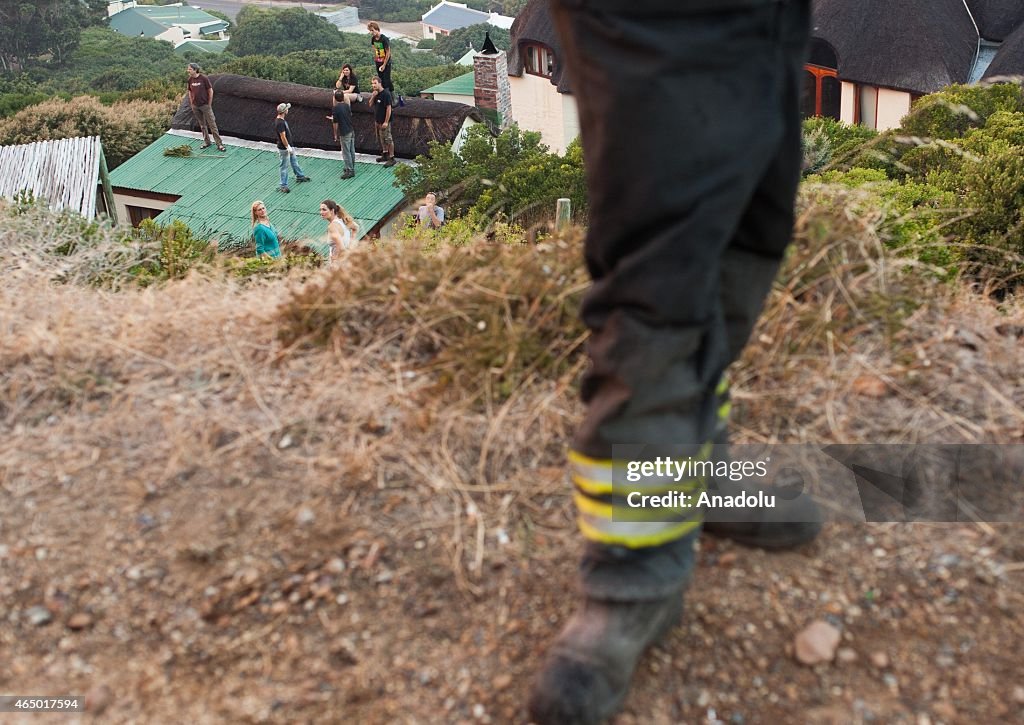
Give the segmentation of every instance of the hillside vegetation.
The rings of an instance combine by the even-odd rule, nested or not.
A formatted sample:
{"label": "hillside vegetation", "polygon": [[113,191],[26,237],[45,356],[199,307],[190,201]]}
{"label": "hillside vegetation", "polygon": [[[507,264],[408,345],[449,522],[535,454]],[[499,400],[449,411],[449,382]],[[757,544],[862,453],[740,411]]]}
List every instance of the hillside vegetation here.
{"label": "hillside vegetation", "polygon": [[[278,263],[217,255],[183,229],[112,230],[24,202],[0,204],[0,436],[0,598],[6,603],[0,681],[10,692],[71,692],[85,694],[89,712],[106,722],[187,721],[517,722],[541,651],[570,611],[579,545],[563,465],[566,442],[583,411],[577,397],[587,337],[575,314],[586,286],[579,230],[556,236],[538,227],[531,242],[510,226],[490,225],[491,240],[454,225],[456,241],[437,233],[365,247],[327,269],[294,248]],[[683,624],[645,659],[621,722],[1010,722],[1024,702],[1016,643],[1024,640],[1024,553],[1018,529],[974,521],[935,525],[871,524],[844,519],[804,550],[773,556],[705,538]],[[828,127],[822,166],[801,188],[794,242],[749,346],[731,372],[737,442],[881,443],[920,442],[1020,444],[1024,438],[1024,311],[1011,278],[1015,256],[1008,242],[978,256],[950,232],[982,233],[957,205],[982,191],[942,187],[941,163],[921,177],[876,162],[845,128]],[[793,637],[809,622],[824,619],[842,631],[837,660],[809,668],[793,660]],[[867,142],[914,170],[909,145],[887,135]],[[971,128],[995,135],[997,110]],[[948,141],[966,147],[970,129]]]}

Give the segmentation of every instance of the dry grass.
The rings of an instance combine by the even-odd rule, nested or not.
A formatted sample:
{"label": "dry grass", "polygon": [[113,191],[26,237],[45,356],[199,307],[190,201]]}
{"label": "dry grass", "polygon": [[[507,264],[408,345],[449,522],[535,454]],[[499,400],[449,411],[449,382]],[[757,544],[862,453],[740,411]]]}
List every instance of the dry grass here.
{"label": "dry grass", "polygon": [[[304,281],[295,276],[242,283],[198,275],[150,289],[109,292],[53,280],[72,279],[84,260],[111,258],[99,244],[65,258],[51,254],[61,242],[59,227],[38,225],[0,232],[6,257],[0,287],[0,484],[10,492],[70,479],[81,493],[137,503],[184,485],[217,498],[222,489],[265,482],[279,494],[263,503],[260,516],[280,517],[302,505],[343,505],[356,490],[404,488],[417,503],[413,516],[391,526],[445,531],[460,583],[471,589],[497,539],[527,530],[571,538],[565,489],[559,482],[564,445],[581,410],[574,392],[584,365],[583,334],[574,314],[583,288],[578,239],[524,246],[478,245],[428,255],[400,246],[365,251]],[[739,441],[1020,441],[1024,427],[1024,391],[1018,384],[1024,351],[1013,332],[1024,320],[1020,305],[994,303],[932,281],[914,263],[887,255],[871,219],[845,217],[841,189],[830,202],[801,209],[796,246],[734,378]]]}
{"label": "dry grass", "polygon": [[[414,248],[368,249],[335,268],[244,280],[208,272],[149,287],[95,288],[92,274],[120,275],[115,233],[66,253],[74,229],[61,221],[5,216],[0,238],[0,495],[3,499],[0,595],[15,613],[44,602],[56,612],[54,624],[37,628],[20,618],[0,628],[0,681],[19,691],[42,691],[42,683],[67,682],[79,693],[107,682],[115,694],[108,721],[454,721],[482,701],[516,719],[529,671],[565,609],[576,539],[562,468],[564,445],[581,411],[574,391],[584,364],[581,331],[573,315],[581,289],[578,240],[517,247],[481,245],[424,255]],[[1021,440],[1023,310],[933,283],[910,263],[887,256],[872,219],[846,217],[838,190],[830,201],[801,209],[797,245],[734,379],[740,439],[751,441]],[[781,640],[806,617],[821,616],[812,591],[835,590],[857,602],[868,575],[841,576],[863,559],[860,539],[840,530],[816,575],[814,560],[798,555],[759,570],[762,554],[753,555],[749,587],[720,568],[720,591],[694,590],[696,622],[672,648],[678,663],[636,697],[638,712],[667,707],[664,693],[692,682],[711,689],[713,661],[688,657],[700,648],[736,663],[730,693],[754,671],[755,656],[707,645],[745,615],[771,638],[759,671],[778,692],[792,681],[811,694],[780,710],[787,720],[821,696],[816,673],[793,668]],[[906,527],[882,531],[908,551],[939,551],[943,534]],[[768,592],[791,580],[773,631],[762,628]],[[877,686],[878,673],[842,670],[837,676],[857,694]],[[70,634],[60,620],[73,611],[90,613],[93,628]],[[1013,608],[1017,589],[976,585]],[[1005,558],[1015,550],[990,530],[983,540]],[[909,658],[921,645],[907,630],[898,645]],[[691,707],[685,717],[650,715],[649,721],[697,720]],[[940,596],[922,584],[923,612]],[[762,712],[764,697],[752,693],[748,712]],[[851,626],[869,648],[873,629]],[[938,613],[920,631],[940,631]],[[890,646],[891,630],[879,630],[876,640]],[[917,652],[927,665],[935,648]],[[906,569],[924,578],[924,563]]]}

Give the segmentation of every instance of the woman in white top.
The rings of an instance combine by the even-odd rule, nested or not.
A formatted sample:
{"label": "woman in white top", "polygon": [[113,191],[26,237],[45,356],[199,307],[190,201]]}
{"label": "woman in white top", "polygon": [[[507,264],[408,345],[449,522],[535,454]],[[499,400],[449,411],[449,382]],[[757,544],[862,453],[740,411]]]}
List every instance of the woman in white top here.
{"label": "woman in white top", "polygon": [[359,229],[358,225],[351,215],[333,200],[324,200],[320,206],[320,216],[328,222],[328,235],[330,247],[329,259],[333,259],[334,255],[355,246],[355,237]]}

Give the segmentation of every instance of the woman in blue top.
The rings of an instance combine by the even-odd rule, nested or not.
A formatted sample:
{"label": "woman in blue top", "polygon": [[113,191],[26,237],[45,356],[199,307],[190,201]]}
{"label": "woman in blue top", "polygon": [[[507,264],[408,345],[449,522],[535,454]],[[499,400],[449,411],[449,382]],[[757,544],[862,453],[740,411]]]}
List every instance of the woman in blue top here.
{"label": "woman in blue top", "polygon": [[264,202],[257,200],[252,204],[251,211],[252,224],[257,256],[266,255],[277,259],[281,254],[278,237],[275,230],[271,227]]}

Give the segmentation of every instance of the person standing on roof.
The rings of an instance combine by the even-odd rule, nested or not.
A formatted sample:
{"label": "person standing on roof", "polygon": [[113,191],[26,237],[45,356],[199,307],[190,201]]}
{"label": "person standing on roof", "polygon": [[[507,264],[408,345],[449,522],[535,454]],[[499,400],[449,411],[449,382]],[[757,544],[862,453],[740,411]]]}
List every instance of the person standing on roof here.
{"label": "person standing on roof", "polygon": [[339,89],[334,92],[335,103],[331,116],[326,117],[332,121],[334,140],[339,143],[343,159],[344,169],[341,179],[349,179],[355,176],[355,164],[354,129],[351,111],[345,91]]}
{"label": "person standing on roof", "polygon": [[394,156],[394,142],[390,124],[392,117],[391,93],[383,87],[380,77],[374,77],[371,82],[374,91],[371,101],[374,111],[378,138],[382,149],[382,155],[375,160],[381,162],[388,167],[394,166],[396,162]]}
{"label": "person standing on roof", "polygon": [[391,77],[392,66],[390,41],[386,36],[382,34],[379,24],[372,20],[367,26],[371,34],[370,43],[373,50],[374,62],[377,74],[381,81],[381,85],[390,92],[392,103],[395,102],[394,88]]}
{"label": "person standing on roof", "polygon": [[280,156],[280,181],[279,192],[289,193],[290,189],[288,185],[289,171],[289,163],[296,176],[297,182],[306,182],[312,180],[302,170],[297,161],[295,150],[291,143],[290,128],[287,122],[286,118],[291,106],[289,103],[282,103],[277,106],[277,117],[275,123],[275,133]]}
{"label": "person standing on roof", "polygon": [[198,63],[190,63],[186,69],[189,77],[187,85],[190,107],[202,132],[204,141],[199,149],[207,149],[211,144],[211,133],[217,145],[217,149],[222,152],[226,150],[219,135],[216,119],[212,107],[214,92],[212,84],[208,77],[202,73]]}

